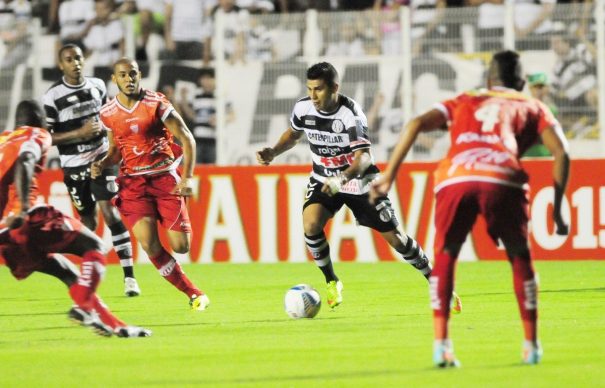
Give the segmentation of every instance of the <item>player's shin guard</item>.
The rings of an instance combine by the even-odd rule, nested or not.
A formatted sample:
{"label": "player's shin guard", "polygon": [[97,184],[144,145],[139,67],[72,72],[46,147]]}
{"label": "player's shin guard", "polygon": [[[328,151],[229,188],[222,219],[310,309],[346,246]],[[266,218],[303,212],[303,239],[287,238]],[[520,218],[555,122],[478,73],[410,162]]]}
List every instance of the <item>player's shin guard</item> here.
{"label": "player's shin guard", "polygon": [[178,289],[190,298],[194,295],[199,295],[203,294],[188,278],[183,271],[179,263],[166,251],[163,248],[160,254],[150,259],[161,275]]}
{"label": "player's shin guard", "polygon": [[85,253],[82,258],[82,263],[80,269],[80,274],[74,284],[69,289],[70,295],[76,304],[86,311],[90,311],[94,306],[93,296],[105,272],[105,258],[100,252],[92,250]]}
{"label": "player's shin guard", "polygon": [[538,288],[535,274],[529,257],[525,258],[521,257],[516,257],[511,260],[513,274],[514,288],[524,328],[525,339],[533,342],[537,342],[537,320]]}
{"label": "player's shin guard", "polygon": [[405,261],[413,266],[427,278],[431,275],[432,268],[429,260],[416,240],[409,236],[407,236],[407,242],[404,247],[403,251],[398,251],[402,256]]}
{"label": "player's shin guard", "polygon": [[122,221],[121,221],[109,226],[112,236],[112,242],[116,252],[119,257],[121,266],[125,277],[134,277],[133,264],[133,254],[131,241],[129,233]]}
{"label": "player's shin guard", "polygon": [[316,235],[309,235],[305,234],[305,240],[307,247],[313,258],[315,263],[324,275],[327,283],[331,281],[339,281],[338,277],[335,275],[332,262],[330,256],[330,248],[324,232],[322,232]]}
{"label": "player's shin guard", "polygon": [[454,274],[456,259],[447,253],[438,253],[435,258],[435,265],[429,279],[429,289],[431,302],[431,306],[433,310],[434,321],[435,339],[439,340],[448,338],[448,334],[447,325],[449,317],[450,307],[450,301],[454,285]]}

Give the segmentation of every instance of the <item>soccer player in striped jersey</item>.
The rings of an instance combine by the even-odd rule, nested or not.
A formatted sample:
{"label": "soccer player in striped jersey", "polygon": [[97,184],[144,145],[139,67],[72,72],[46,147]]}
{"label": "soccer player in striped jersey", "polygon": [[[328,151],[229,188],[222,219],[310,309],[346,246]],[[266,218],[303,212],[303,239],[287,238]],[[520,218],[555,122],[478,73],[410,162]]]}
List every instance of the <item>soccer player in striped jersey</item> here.
{"label": "soccer player in striped jersey", "polygon": [[[209,298],[189,280],[176,260],[161,244],[158,232],[158,223],[166,229],[171,250],[178,253],[187,253],[190,247],[191,225],[184,197],[193,195],[193,169],[195,162],[195,140],[181,117],[163,94],[140,88],[141,75],[137,62],[128,58],[122,58],[114,64],[112,78],[119,90],[118,95],[103,107],[100,114],[101,122],[108,135],[109,149],[106,156],[92,165],[92,176],[96,177],[109,166],[120,164],[119,189],[116,204],[140,244],[163,277],[187,296],[192,310],[203,311],[210,303]],[[177,168],[183,158],[183,173],[179,175]],[[176,137],[182,148],[174,142]]]}
{"label": "soccer player in striped jersey", "polygon": [[117,191],[115,168],[108,168],[98,177],[92,180],[90,170],[91,163],[101,158],[106,154],[108,147],[107,139],[99,123],[99,112],[107,97],[106,87],[103,81],[97,78],[83,76],[84,57],[80,48],[73,44],[67,44],[58,51],[59,66],[63,74],[62,79],[53,84],[42,98],[53,143],[59,150],[61,167],[64,173],[64,180],[73,204],[80,216],[82,221],[90,230],[95,231],[97,227],[97,203],[112,235],[112,241],[124,273],[124,286],[125,294],[130,297],[140,295],[140,289],[134,275],[132,246],[129,233],[121,219],[119,213],[111,202]]}
{"label": "soccer player in striped jersey", "polygon": [[554,205],[552,214],[557,234],[568,235],[568,226],[561,216],[561,205],[569,173],[568,144],[559,123],[545,104],[521,93],[524,83],[519,55],[512,51],[502,51],[494,55],[488,70],[488,89],[472,90],[438,104],[434,108],[410,121],[395,148],[383,177],[373,183],[372,198],[380,198],[390,189],[400,165],[420,132],[436,129],[448,129],[452,144],[447,155],[440,163],[435,172],[436,211],[435,267],[430,278],[430,288],[435,336],[433,361],[439,367],[458,366],[448,332],[449,304],[444,302],[453,289],[455,264],[462,245],[480,213],[485,217],[489,234],[495,241],[502,240],[512,267],[514,288],[524,329],[522,361],[527,364],[537,364],[541,360],[542,352],[537,333],[537,279],[533,269],[528,240],[529,205],[528,200],[528,176],[519,160],[525,151],[540,138],[554,157],[553,177],[554,181]]}
{"label": "soccer player in striped jersey", "polygon": [[[412,265],[428,279],[431,272],[431,263],[416,240],[399,230],[398,223],[387,195],[381,196],[374,205],[369,205],[368,196],[371,181],[378,177],[379,171],[372,157],[366,117],[357,102],[339,92],[338,72],[330,63],[320,62],[307,69],[307,96],[297,101],[293,110],[288,128],[273,147],[266,147],[256,153],[259,164],[269,165],[277,156],[290,149],[306,134],[312,154],[313,167],[303,208],[303,219],[306,244],[327,283],[327,303],[333,309],[342,302],[342,283],[335,273],[331,259],[330,249],[324,230],[326,223],[344,204],[352,210],[359,224],[377,230],[400,255],[404,261]],[[460,308],[459,298],[455,297],[456,309]]]}

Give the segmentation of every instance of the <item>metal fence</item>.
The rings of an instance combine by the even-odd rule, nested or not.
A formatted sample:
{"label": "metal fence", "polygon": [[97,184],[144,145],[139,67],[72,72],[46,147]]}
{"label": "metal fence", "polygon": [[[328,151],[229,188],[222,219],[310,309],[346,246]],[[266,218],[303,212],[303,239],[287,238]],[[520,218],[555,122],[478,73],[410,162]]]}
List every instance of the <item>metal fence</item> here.
{"label": "metal fence", "polygon": [[[383,162],[387,159],[405,121],[429,108],[436,102],[484,84],[486,66],[493,52],[505,48],[519,49],[527,73],[543,72],[548,79],[549,95],[544,98],[557,114],[571,143],[572,157],[605,157],[605,70],[605,0],[595,2],[550,5],[507,2],[503,5],[486,4],[479,7],[451,8],[426,10],[403,7],[398,10],[320,13],[310,10],[305,13],[248,15],[240,29],[244,34],[244,55],[236,58],[231,55],[233,31],[221,14],[217,15],[213,40],[217,85],[217,151],[219,164],[254,164],[254,151],[263,146],[273,144],[289,124],[288,120],[295,101],[305,95],[305,70],[311,64],[321,60],[332,62],[341,73],[341,91],[357,100],[365,110],[370,126],[376,159]],[[21,97],[39,97],[51,82],[40,74],[53,65],[47,48],[31,46],[46,39],[35,22],[27,28],[22,52],[31,53],[28,58],[15,60],[11,55],[10,34],[2,34],[4,47],[0,72],[0,119],[4,126],[10,126],[11,111]],[[195,75],[202,61],[170,62],[152,60],[144,72],[144,86],[158,89],[167,83],[177,88],[195,88]],[[412,160],[434,160],[441,157],[448,145],[448,138],[442,131],[421,136],[413,151]],[[296,147],[279,161],[285,163],[307,163],[311,159],[306,147]],[[528,16],[545,15],[544,22],[532,29]],[[0,31],[16,31],[15,26],[0,20]],[[226,106],[232,107],[233,115],[227,120]]]}

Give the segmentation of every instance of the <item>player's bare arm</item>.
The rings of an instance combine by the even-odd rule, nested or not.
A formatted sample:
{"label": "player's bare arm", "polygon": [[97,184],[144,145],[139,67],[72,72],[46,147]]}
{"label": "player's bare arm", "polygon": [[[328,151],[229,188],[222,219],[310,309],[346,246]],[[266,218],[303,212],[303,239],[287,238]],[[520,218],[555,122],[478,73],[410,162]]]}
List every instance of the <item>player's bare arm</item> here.
{"label": "player's bare arm", "polygon": [[376,198],[387,195],[397,175],[397,172],[401,164],[409,152],[417,137],[420,132],[443,128],[446,123],[446,118],[442,112],[436,109],[433,109],[425,113],[412,119],[405,127],[395,148],[392,153],[387,166],[382,176],[373,183],[370,193],[370,200],[373,204]]}
{"label": "player's bare arm", "polygon": [[196,144],[193,136],[180,115],[175,110],[164,120],[164,125],[180,143],[183,149],[183,164],[182,179],[176,186],[173,192],[174,194],[186,196],[191,196],[193,193],[192,181],[194,166],[196,158]]}
{"label": "player's bare arm", "polygon": [[115,144],[112,131],[108,131],[107,135],[109,146],[106,156],[102,159],[92,163],[91,166],[91,177],[94,179],[102,174],[103,170],[111,166],[118,164],[122,160],[121,154],[118,148]]}
{"label": "player's bare arm", "polygon": [[272,162],[274,158],[288,150],[294,147],[301,138],[305,132],[301,131],[296,131],[289,127],[280,137],[277,143],[272,147],[266,147],[256,152],[257,162],[262,165],[268,165]]}
{"label": "player's bare arm", "polygon": [[338,193],[344,185],[351,180],[359,176],[362,176],[367,169],[372,163],[372,159],[368,148],[355,151],[353,163],[338,176],[333,177],[329,177],[323,185],[321,191],[328,195],[332,196]]}
{"label": "player's bare arm", "polygon": [[51,134],[52,138],[52,144],[57,145],[77,143],[90,140],[97,137],[103,133],[103,130],[98,120],[92,118],[85,122],[83,126],[75,130],[66,132],[54,133]]}
{"label": "player's bare arm", "polygon": [[33,176],[36,159],[33,153],[25,151],[20,155],[15,166],[14,182],[18,198],[19,198],[21,206],[21,213],[7,217],[6,222],[7,226],[12,229],[19,228],[24,222],[27,216],[27,212],[29,209],[30,193],[31,181]]}
{"label": "player's bare arm", "polygon": [[560,127],[549,127],[542,132],[541,137],[543,143],[554,157],[553,175],[555,196],[554,199],[553,217],[556,227],[556,233],[562,235],[567,235],[569,232],[568,224],[563,220],[561,213],[561,203],[568,182],[570,162],[569,153],[569,145]]}

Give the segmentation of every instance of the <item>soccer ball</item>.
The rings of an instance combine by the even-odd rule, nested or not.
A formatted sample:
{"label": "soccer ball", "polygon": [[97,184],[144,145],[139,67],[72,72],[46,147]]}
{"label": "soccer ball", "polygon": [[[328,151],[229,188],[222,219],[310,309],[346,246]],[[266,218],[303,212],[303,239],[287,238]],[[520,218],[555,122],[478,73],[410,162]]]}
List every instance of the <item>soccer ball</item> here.
{"label": "soccer ball", "polygon": [[290,317],[295,319],[304,318],[314,318],[318,313],[321,306],[321,299],[318,291],[309,285],[305,284],[299,284],[290,288],[286,293],[284,301],[284,307],[286,312]]}

